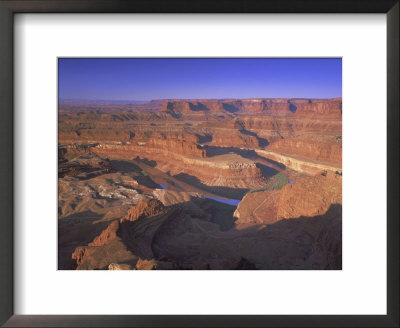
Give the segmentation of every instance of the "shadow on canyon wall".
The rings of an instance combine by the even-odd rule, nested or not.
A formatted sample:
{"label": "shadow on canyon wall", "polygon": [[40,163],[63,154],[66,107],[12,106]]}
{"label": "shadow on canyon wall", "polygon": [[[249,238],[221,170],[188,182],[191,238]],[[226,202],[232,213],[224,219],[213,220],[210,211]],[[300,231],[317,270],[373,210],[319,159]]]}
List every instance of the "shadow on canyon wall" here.
{"label": "shadow on canyon wall", "polygon": [[268,162],[282,170],[285,170],[286,168],[286,166],[285,165],[281,163],[265,157],[261,156],[260,156],[262,159]]}
{"label": "shadow on canyon wall", "polygon": [[202,135],[196,134],[197,139],[198,137],[198,142],[202,144],[204,143],[211,142],[212,140],[212,135],[207,135],[209,134]]}
{"label": "shadow on canyon wall", "polygon": [[[139,184],[144,186],[148,188],[159,188],[159,184],[155,183],[140,167],[130,161],[118,160],[112,160],[111,163],[112,167],[117,171],[124,173],[136,173],[135,177],[134,177]],[[157,163],[156,161],[151,161],[147,159],[140,159],[136,158],[135,161],[139,161],[147,165],[152,167],[156,167]]]}
{"label": "shadow on canyon wall", "polygon": [[74,214],[58,220],[58,270],[72,270],[76,268],[76,262],[72,260],[71,255],[76,248],[80,246],[85,246],[89,243],[105,229],[109,223],[108,221],[103,221],[97,222],[104,216],[101,214],[95,213],[91,211],[86,211]]}
{"label": "shadow on canyon wall", "polygon": [[274,168],[260,163],[256,163],[256,167],[257,167],[261,170],[262,174],[265,178],[269,178],[279,173],[280,171]]}
{"label": "shadow on canyon wall", "polygon": [[122,173],[133,173],[131,172],[140,173],[141,171],[141,169],[136,165],[134,163],[122,160],[111,160],[111,164],[114,170],[118,171]]}
{"label": "shadow on canyon wall", "polygon": [[197,177],[184,173],[180,173],[172,177],[185,183],[193,186],[197,188],[213,194],[228,198],[235,199],[241,199],[250,189],[233,188],[222,186],[209,186],[202,183]]}
{"label": "shadow on canyon wall", "polygon": [[254,159],[260,156],[253,150],[242,149],[234,147],[223,147],[206,145],[204,148],[206,151],[207,157],[211,157],[221,155],[232,153],[234,153],[241,156],[242,157],[250,159]]}
{"label": "shadow on canyon wall", "polygon": [[241,109],[232,104],[228,103],[223,103],[222,105],[223,109],[231,113],[234,113],[239,111]]}
{"label": "shadow on canyon wall", "polygon": [[318,263],[308,263],[312,267],[303,268],[299,267],[298,269],[317,269],[342,270],[342,204],[332,204],[324,214],[312,217],[300,217],[293,219],[282,220],[267,227],[261,230],[274,229],[290,232],[302,232],[303,235],[299,235],[298,242],[309,243],[302,238],[307,235],[311,238],[311,252],[317,252],[326,256],[326,263],[324,267],[318,267]]}
{"label": "shadow on canyon wall", "polygon": [[146,158],[140,158],[138,155],[134,160],[141,163],[146,164],[146,165],[151,167],[154,168],[157,166],[157,162],[154,160],[150,160]]}
{"label": "shadow on canyon wall", "polygon": [[209,111],[210,109],[205,105],[201,103],[195,103],[197,104],[191,103],[189,103],[189,108],[193,111]]}
{"label": "shadow on canyon wall", "polygon": [[291,103],[289,105],[289,110],[293,113],[295,113],[297,110],[297,106]]}
{"label": "shadow on canyon wall", "polygon": [[[242,229],[235,229],[233,221],[231,230],[209,230],[206,225],[202,227],[192,221],[190,209],[202,203],[201,208],[209,212],[215,221],[220,219],[215,218],[212,211],[219,211],[216,204],[209,200],[196,199],[195,203],[191,201],[168,207],[163,214],[149,218],[145,217],[134,221],[125,221],[119,225],[117,234],[121,239],[123,247],[132,253],[130,265],[134,265],[138,256],[144,259],[162,261],[162,266],[157,269],[194,269],[199,270],[212,269],[233,270],[242,269],[287,270],[342,270],[342,205],[334,204],[322,215],[311,217],[301,217],[284,220],[268,225],[257,225]],[[88,245],[111,221],[97,223],[93,222],[100,217],[90,212],[84,212],[59,224],[60,230],[73,228],[74,236],[59,242],[59,269],[75,269],[71,256],[76,247]],[[194,216],[195,219],[210,222],[210,218]],[[93,269],[107,269],[109,263],[106,264]],[[116,261],[111,252],[109,260],[111,264]],[[233,216],[232,209],[225,216]],[[121,246],[114,249],[117,253]],[[79,230],[81,234],[75,234]]]}
{"label": "shadow on canyon wall", "polygon": [[269,145],[269,141],[267,139],[260,137],[255,133],[245,129],[246,128],[244,128],[240,130],[240,133],[251,136],[255,137],[258,141],[260,147],[265,147]]}
{"label": "shadow on canyon wall", "polygon": [[159,230],[152,240],[152,248],[156,260],[171,261],[177,269],[213,269],[218,262],[218,269],[239,269],[237,263],[243,259],[249,264],[248,268],[268,270],[342,270],[342,206],[338,204],[332,204],[325,214],[312,217],[301,217],[285,220],[266,226],[254,226],[239,230],[234,229],[213,235],[202,231],[196,233],[180,230],[185,224],[180,217],[165,224],[164,228]]}

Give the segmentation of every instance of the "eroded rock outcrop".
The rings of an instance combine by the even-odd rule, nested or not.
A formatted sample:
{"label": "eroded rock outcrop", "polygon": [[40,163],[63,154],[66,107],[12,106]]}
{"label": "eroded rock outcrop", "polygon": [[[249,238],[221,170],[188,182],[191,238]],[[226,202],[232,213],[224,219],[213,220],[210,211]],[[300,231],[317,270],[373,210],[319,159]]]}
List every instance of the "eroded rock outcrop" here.
{"label": "eroded rock outcrop", "polygon": [[111,263],[124,263],[130,265],[135,264],[139,257],[128,250],[123,241],[119,235],[120,225],[117,220],[110,223],[102,233],[86,246],[77,247],[72,254],[72,258],[75,262],[75,268],[79,270],[108,269]]}
{"label": "eroded rock outcrop", "polygon": [[153,199],[145,199],[141,201],[128,212],[128,215],[120,220],[114,220],[97,236],[86,246],[77,247],[72,254],[72,258],[76,264],[76,269],[109,269],[112,263],[111,269],[119,270],[117,265],[124,264],[141,269],[148,269],[152,265],[159,268],[165,267],[166,263],[153,263],[154,256],[152,248],[153,239],[165,223],[179,216],[181,209],[178,207],[167,209],[160,201]]}
{"label": "eroded rock outcrop", "polygon": [[261,171],[254,162],[235,154],[227,154],[225,155],[215,156],[211,158],[202,159],[188,158],[184,158],[182,163],[178,164],[165,162],[159,164],[159,168],[164,171],[168,172],[172,175],[177,175],[181,174],[183,179],[187,178],[190,181],[191,176],[194,183],[196,179],[200,183],[209,186],[220,186],[234,188],[242,188],[246,189],[253,188],[257,188],[265,184],[265,179],[263,176]]}
{"label": "eroded rock outcrop", "polygon": [[176,117],[181,117],[187,115],[210,113],[215,114],[259,114],[279,116],[287,116],[291,115],[302,116],[306,116],[318,114],[327,117],[337,117],[341,115],[342,106],[342,102],[341,98],[329,99],[330,100],[320,99],[300,99],[278,98],[253,98],[255,99],[223,100],[175,100],[165,101],[161,111],[170,113]]}
{"label": "eroded rock outcrop", "polygon": [[342,140],[341,136],[334,136],[312,135],[306,134],[308,135],[303,135],[297,138],[290,138],[280,139],[270,144],[267,148],[267,150],[283,154],[287,154],[293,156],[299,156],[304,159],[309,159],[313,161],[324,163],[338,164],[341,165],[342,157]]}
{"label": "eroded rock outcrop", "polygon": [[306,158],[302,158],[297,156],[282,154],[267,150],[256,150],[256,153],[265,158],[279,163],[285,167],[296,171],[302,173],[313,176],[318,175],[325,172],[332,172],[342,174],[342,167],[341,163],[329,163],[327,164]]}
{"label": "eroded rock outcrop", "polygon": [[128,264],[111,263],[108,267],[108,270],[132,270],[135,268]]}
{"label": "eroded rock outcrop", "polygon": [[[102,158],[93,153],[88,153],[80,155],[74,158],[69,161],[64,160],[63,162],[58,164],[58,176],[61,178],[67,176],[74,176],[80,179],[87,179],[99,175],[113,172],[113,170],[110,161]],[[61,148],[63,156],[66,152],[66,148]]]}
{"label": "eroded rock outcrop", "polygon": [[325,176],[321,175],[317,176],[298,179],[295,184],[288,184],[280,190],[264,191],[252,192],[247,194],[240,203],[234,214],[237,219],[236,224],[248,223],[269,224],[274,223],[281,220],[302,217],[311,217],[324,214],[333,204],[342,204],[342,176],[335,174],[329,173]]}
{"label": "eroded rock outcrop", "polygon": [[[342,108],[341,99],[281,99],[164,100],[151,107],[152,112],[132,112],[132,107],[99,105],[99,110],[69,108],[59,111],[59,269],[141,270],[190,269],[341,269],[341,175],[341,158]],[[236,209],[236,203],[247,193]]]}
{"label": "eroded rock outcrop", "polygon": [[129,210],[127,215],[121,221],[134,221],[140,219],[140,218],[151,217],[165,213],[167,211],[163,203],[156,199],[143,198],[134,206]]}

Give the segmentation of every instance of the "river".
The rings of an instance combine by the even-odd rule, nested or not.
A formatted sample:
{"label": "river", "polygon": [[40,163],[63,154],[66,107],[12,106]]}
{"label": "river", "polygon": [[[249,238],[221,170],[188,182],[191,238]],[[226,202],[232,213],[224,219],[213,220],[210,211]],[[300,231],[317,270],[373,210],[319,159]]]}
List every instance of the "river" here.
{"label": "river", "polygon": [[[227,204],[233,206],[238,206],[241,200],[233,199],[224,199],[215,197],[207,196],[203,196],[203,198],[211,199],[221,203]],[[163,189],[167,190],[167,187],[163,184],[159,184],[162,188]]]}

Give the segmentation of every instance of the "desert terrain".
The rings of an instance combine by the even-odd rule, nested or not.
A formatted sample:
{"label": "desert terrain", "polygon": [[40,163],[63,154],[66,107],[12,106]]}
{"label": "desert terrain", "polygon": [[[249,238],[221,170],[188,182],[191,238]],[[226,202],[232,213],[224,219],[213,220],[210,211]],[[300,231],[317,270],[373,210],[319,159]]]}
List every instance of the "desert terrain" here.
{"label": "desert terrain", "polygon": [[170,99],[136,103],[129,103],[60,101],[58,119],[58,263],[59,270],[133,270],[156,269],[233,270],[244,269],[279,270],[342,269],[342,98],[322,99],[257,98],[253,99]]}

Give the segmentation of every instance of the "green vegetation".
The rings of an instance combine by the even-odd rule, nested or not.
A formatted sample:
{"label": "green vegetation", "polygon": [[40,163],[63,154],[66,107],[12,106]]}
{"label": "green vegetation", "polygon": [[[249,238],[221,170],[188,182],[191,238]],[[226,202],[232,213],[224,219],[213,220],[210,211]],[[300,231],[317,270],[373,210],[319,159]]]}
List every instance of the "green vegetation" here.
{"label": "green vegetation", "polygon": [[238,189],[226,187],[216,186],[208,186],[200,183],[196,184],[192,183],[190,184],[192,185],[199,189],[212,194],[226,198],[233,199],[242,199],[244,196],[248,191],[248,189]]}
{"label": "green vegetation", "polygon": [[269,179],[268,183],[263,188],[256,190],[251,191],[254,192],[259,191],[274,190],[278,190],[282,189],[285,185],[289,183],[287,176],[282,173],[278,173]]}
{"label": "green vegetation", "polygon": [[148,176],[148,173],[146,171],[142,170],[141,169],[141,174],[144,176]]}
{"label": "green vegetation", "polygon": [[286,171],[290,173],[291,176],[294,176],[298,178],[305,178],[309,176],[305,174],[294,170],[289,168],[286,168]]}
{"label": "green vegetation", "polygon": [[206,192],[213,194],[217,196],[221,196],[225,198],[234,199],[242,199],[249,189],[237,189],[228,187],[218,186],[208,186],[202,183],[195,177],[181,173],[173,177],[178,180],[195,187]]}

